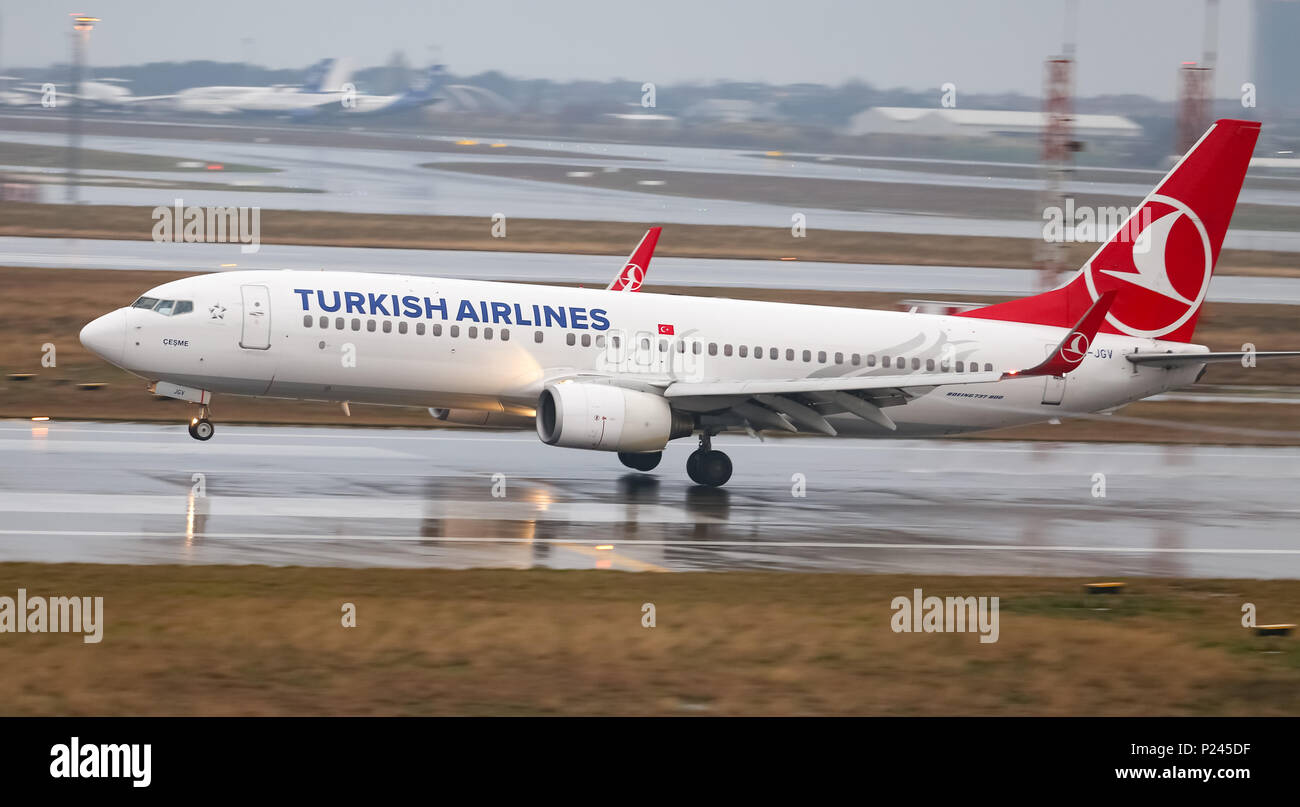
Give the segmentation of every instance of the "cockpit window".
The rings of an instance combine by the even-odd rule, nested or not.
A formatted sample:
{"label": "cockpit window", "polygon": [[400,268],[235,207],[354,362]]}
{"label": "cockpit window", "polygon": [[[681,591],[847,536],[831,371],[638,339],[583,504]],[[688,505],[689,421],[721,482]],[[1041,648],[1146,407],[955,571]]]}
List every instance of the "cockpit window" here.
{"label": "cockpit window", "polygon": [[150,297],[141,297],[131,306],[137,308],[150,309],[164,316],[173,316],[193,312],[193,302],[188,300],[162,300]]}

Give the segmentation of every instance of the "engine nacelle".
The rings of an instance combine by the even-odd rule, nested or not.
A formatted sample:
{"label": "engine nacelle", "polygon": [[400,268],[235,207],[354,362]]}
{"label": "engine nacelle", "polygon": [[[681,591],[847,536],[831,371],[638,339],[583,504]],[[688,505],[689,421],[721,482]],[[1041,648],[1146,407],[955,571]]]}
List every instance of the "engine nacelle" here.
{"label": "engine nacelle", "polygon": [[560,383],[547,386],[540,395],[536,416],[537,433],[544,443],[556,446],[619,452],[648,452],[661,450],[670,439],[691,435],[694,425],[690,416],[674,412],[665,398],[659,395],[609,385],[585,383]]}

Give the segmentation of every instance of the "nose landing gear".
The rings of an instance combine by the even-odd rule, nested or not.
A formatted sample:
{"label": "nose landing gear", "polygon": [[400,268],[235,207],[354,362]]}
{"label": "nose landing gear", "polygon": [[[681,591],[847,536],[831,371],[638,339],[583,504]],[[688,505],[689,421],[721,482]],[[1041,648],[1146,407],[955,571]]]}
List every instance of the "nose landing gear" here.
{"label": "nose landing gear", "polygon": [[725,453],[711,449],[711,434],[706,431],[700,434],[700,447],[687,458],[687,473],[690,479],[698,484],[711,487],[721,487],[731,478],[733,467],[730,459]]}
{"label": "nose landing gear", "polygon": [[209,418],[209,410],[207,406],[201,406],[199,414],[197,417],[191,419],[188,429],[190,436],[197,440],[205,441],[209,440],[213,436],[215,429]]}

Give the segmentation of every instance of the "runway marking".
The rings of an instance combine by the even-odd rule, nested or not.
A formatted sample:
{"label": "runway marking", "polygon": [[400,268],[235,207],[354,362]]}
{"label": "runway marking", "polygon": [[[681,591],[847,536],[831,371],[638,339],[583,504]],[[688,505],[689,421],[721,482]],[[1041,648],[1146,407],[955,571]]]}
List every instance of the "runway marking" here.
{"label": "runway marking", "polygon": [[[491,498],[485,485],[482,499],[459,499],[381,498],[366,496],[300,497],[212,496],[194,500],[205,517],[236,517],[355,518],[423,520],[437,519],[460,520],[557,521],[587,523],[621,523],[638,522],[689,525],[722,522],[711,516],[689,514],[680,508],[662,504],[507,500]],[[0,491],[0,512],[108,515],[184,515],[189,501],[182,495],[12,492]]]}
{"label": "runway marking", "polygon": [[103,440],[51,439],[48,435],[38,439],[18,439],[0,436],[0,452],[31,452],[45,454],[68,454],[82,452],[90,454],[156,454],[162,451],[171,454],[211,453],[216,456],[250,455],[255,452],[275,456],[330,457],[392,459],[413,456],[407,453],[379,447],[307,445],[296,443],[225,444],[221,445],[188,445],[184,443],[163,447],[157,443],[149,443]]}
{"label": "runway marking", "polygon": [[586,545],[591,546],[612,544],[617,548],[636,547],[693,546],[699,547],[888,549],[931,551],[989,551],[1130,554],[1296,555],[1300,555],[1300,549],[1220,547],[1188,548],[1154,547],[1103,547],[991,544],[951,544],[819,541],[687,540],[630,540],[551,538],[486,537],[429,537],[402,535],[348,535],[249,533],[130,532],[58,530],[0,530],[0,535],[84,537],[105,537],[139,539],[165,538],[170,539],[251,540],[374,541],[448,543]]}
{"label": "runway marking", "polygon": [[[734,442],[735,437],[719,439],[718,443],[730,449],[793,449],[930,452],[1041,454],[1046,461],[1058,459],[1060,446],[1067,446],[1070,455],[1142,456],[1169,457],[1169,451],[1192,451],[1185,457],[1206,458],[1273,458],[1290,453],[1300,460],[1300,449],[1290,446],[1267,447],[1249,446],[1254,452],[1263,449],[1272,453],[1232,453],[1203,451],[1204,446],[1193,444],[1138,443],[1156,449],[1148,451],[1119,450],[1113,447],[1133,444],[1054,441],[1027,444],[1022,447],[1003,446],[997,447],[965,440],[949,440],[942,446],[917,446],[914,442],[934,442],[943,438],[845,438],[839,443],[810,436],[808,440],[792,443],[781,440]],[[350,427],[302,426],[302,431],[292,432],[283,426],[259,426],[255,424],[229,424],[226,439],[246,438],[251,441],[263,440],[268,436],[292,439],[351,439],[447,441],[541,444],[532,437],[514,437],[511,432],[495,432],[482,436],[419,433],[419,427],[366,427],[365,434],[347,433]],[[71,423],[55,423],[47,424],[51,431],[43,440],[50,445],[60,443],[55,435],[75,432],[126,435],[130,434],[149,435],[178,434],[182,424],[162,424],[156,429],[58,428]],[[30,422],[22,425],[0,425],[0,431],[31,432]],[[230,432],[236,428],[255,430],[275,430],[275,434]],[[210,444],[192,446],[198,451],[217,447]],[[397,434],[377,433],[381,430],[401,432]],[[245,447],[264,447],[260,442]],[[1002,442],[989,440],[989,445]]]}

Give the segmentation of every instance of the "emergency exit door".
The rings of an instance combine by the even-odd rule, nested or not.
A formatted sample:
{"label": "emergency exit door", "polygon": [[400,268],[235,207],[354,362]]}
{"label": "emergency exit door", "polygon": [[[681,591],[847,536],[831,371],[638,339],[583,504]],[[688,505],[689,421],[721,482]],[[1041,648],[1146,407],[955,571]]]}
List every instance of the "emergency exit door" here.
{"label": "emergency exit door", "polygon": [[271,318],[269,291],[265,285],[241,285],[243,306],[242,331],[240,346],[246,349],[264,350],[270,348]]}

